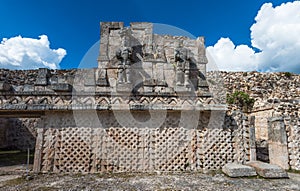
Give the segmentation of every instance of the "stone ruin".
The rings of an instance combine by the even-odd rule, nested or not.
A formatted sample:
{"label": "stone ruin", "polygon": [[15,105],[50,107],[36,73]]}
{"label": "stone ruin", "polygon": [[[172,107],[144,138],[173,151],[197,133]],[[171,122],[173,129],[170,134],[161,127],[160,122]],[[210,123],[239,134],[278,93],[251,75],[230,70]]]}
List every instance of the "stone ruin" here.
{"label": "stone ruin", "polygon": [[[124,27],[122,22],[101,22],[100,50],[98,60],[98,68],[92,69],[54,70],[43,69],[35,70],[0,70],[0,147],[6,147],[13,146],[22,149],[29,147],[35,150],[34,167],[34,172],[80,172],[85,173],[135,171],[203,171],[220,169],[227,163],[233,162],[242,163],[256,159],[255,130],[255,118],[242,112],[233,110],[227,110],[224,97],[225,93],[219,85],[222,79],[215,77],[216,73],[206,73],[207,60],[205,51],[204,38],[191,39],[186,37],[153,34],[153,25],[149,23],[131,23],[129,27]],[[295,163],[289,163],[292,168],[296,169],[300,167],[298,158]],[[23,133],[17,129],[27,129],[29,133]],[[10,135],[17,134],[13,140]],[[294,147],[299,149],[299,143]]]}
{"label": "stone ruin", "polygon": [[248,115],[255,117],[255,135],[257,155],[257,160],[267,161],[272,164],[276,164],[285,169],[300,170],[300,115],[300,75],[293,74],[288,72],[270,73],[248,72],[222,72],[221,76],[224,81],[224,85],[228,93],[236,92],[237,90],[246,92],[256,100],[253,109]]}

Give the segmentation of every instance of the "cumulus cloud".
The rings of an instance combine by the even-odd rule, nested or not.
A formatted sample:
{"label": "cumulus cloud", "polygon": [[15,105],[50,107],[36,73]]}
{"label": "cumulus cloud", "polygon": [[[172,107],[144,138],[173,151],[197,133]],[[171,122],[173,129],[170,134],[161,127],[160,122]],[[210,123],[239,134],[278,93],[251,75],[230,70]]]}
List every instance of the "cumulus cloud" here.
{"label": "cumulus cloud", "polygon": [[24,38],[20,36],[14,37],[8,39],[3,37],[0,47],[0,68],[17,69],[30,69],[45,68],[55,69],[59,68],[59,64],[66,54],[66,50],[61,48],[55,49],[50,49],[50,43],[46,35],[41,35],[38,39],[28,38]]}
{"label": "cumulus cloud", "polygon": [[251,47],[244,45],[236,45],[228,38],[222,38],[213,46],[208,47],[207,50],[218,66],[220,70],[235,71],[251,71],[253,70],[270,72],[283,71],[287,71],[300,73],[300,40],[299,36],[300,32],[300,1],[295,1],[293,2],[284,3],[279,6],[275,7],[270,3],[265,3],[260,9],[255,19],[255,23],[251,27]]}

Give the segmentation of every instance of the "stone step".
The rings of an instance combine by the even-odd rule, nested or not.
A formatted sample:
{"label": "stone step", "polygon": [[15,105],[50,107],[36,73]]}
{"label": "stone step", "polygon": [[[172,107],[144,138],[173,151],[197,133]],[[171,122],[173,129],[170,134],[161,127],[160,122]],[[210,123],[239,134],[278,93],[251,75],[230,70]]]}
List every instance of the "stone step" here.
{"label": "stone step", "polygon": [[223,174],[224,173],[230,177],[243,177],[256,176],[257,174],[254,168],[253,168],[249,166],[244,165],[235,163],[229,163],[222,167]]}
{"label": "stone step", "polygon": [[288,175],[285,170],[278,166],[273,164],[266,163],[259,161],[250,161],[252,162],[248,162],[246,165],[253,167],[259,175],[265,178],[288,178]]}

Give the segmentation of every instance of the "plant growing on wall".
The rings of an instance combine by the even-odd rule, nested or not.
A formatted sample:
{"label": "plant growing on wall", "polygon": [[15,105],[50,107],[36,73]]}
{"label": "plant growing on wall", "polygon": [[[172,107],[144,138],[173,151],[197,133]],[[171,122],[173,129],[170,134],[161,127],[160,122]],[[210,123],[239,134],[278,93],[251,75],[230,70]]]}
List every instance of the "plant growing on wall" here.
{"label": "plant growing on wall", "polygon": [[246,93],[242,91],[237,91],[231,94],[227,94],[226,100],[228,104],[233,104],[237,106],[237,107],[241,109],[245,112],[250,112],[252,110],[255,100],[255,99],[250,97],[249,94]]}
{"label": "plant growing on wall", "polygon": [[288,78],[291,78],[292,74],[293,73],[288,72],[284,72],[284,76]]}

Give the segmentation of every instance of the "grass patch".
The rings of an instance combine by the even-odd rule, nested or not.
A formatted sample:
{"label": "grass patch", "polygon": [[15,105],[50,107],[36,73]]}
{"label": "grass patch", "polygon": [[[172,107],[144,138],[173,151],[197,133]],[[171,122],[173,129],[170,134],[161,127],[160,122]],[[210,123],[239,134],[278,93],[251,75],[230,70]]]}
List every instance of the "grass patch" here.
{"label": "grass patch", "polygon": [[5,186],[14,186],[19,185],[27,181],[25,179],[24,177],[20,177],[18,178],[6,181],[5,182]]}
{"label": "grass patch", "polygon": [[155,173],[139,172],[133,173],[135,172],[113,172],[109,173],[109,172],[107,173],[98,173],[96,174],[98,178],[121,178],[126,179],[135,177],[139,176],[137,177],[146,177],[156,175]]}
{"label": "grass patch", "polygon": [[42,191],[49,191],[54,189],[50,187],[46,187],[42,186],[44,187],[39,187],[39,190]]}
{"label": "grass patch", "polygon": [[[27,164],[27,151],[13,150],[0,150],[0,166],[8,166],[22,164]],[[30,164],[33,164],[34,157],[34,153],[32,150],[30,153]]]}
{"label": "grass patch", "polygon": [[223,174],[222,170],[220,169],[216,170],[209,170],[204,172],[204,174],[205,174],[209,175],[214,176],[218,174]]}
{"label": "grass patch", "polygon": [[288,171],[287,169],[287,172],[292,173],[300,174],[300,170],[289,169]]}

